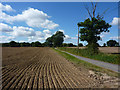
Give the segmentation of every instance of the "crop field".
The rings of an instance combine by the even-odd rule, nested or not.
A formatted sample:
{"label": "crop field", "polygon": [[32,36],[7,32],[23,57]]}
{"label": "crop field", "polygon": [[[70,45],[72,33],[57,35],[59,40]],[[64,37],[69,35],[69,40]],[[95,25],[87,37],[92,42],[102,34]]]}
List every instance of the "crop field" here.
{"label": "crop field", "polygon": [[23,47],[17,48],[5,47],[3,50],[2,70],[2,78],[1,77],[0,79],[2,79],[2,86],[3,89],[8,88],[6,89],[13,88],[22,89],[29,88],[33,89],[34,88],[38,89],[39,88],[78,88],[99,87],[99,85],[98,80],[96,80],[90,77],[88,77],[86,73],[79,70],[71,63],[57,53],[52,50],[53,49],[47,48],[41,48],[33,47],[35,48],[30,47],[26,48],[28,47],[22,48]]}
{"label": "crop field", "polygon": [[[120,53],[119,48],[120,47],[99,47],[99,50],[104,53]],[[79,49],[83,49],[87,47],[79,47]],[[70,48],[78,48],[76,47],[67,47]]]}

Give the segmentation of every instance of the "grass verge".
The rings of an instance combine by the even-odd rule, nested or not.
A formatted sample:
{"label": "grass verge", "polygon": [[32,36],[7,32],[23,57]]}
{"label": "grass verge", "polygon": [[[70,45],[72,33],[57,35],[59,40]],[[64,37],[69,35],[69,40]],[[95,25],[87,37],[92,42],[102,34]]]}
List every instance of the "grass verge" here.
{"label": "grass verge", "polygon": [[99,67],[95,65],[88,62],[86,62],[75,57],[64,52],[62,52],[59,50],[53,48],[51,48],[65,58],[79,67],[79,66],[82,67],[86,68],[87,69],[92,70],[96,72],[100,72],[108,74],[108,75],[118,77],[118,73],[112,71],[101,67]]}
{"label": "grass verge", "polygon": [[120,59],[119,61],[120,55],[117,55],[107,54],[99,52],[98,54],[92,55],[89,53],[91,52],[86,49],[79,49],[79,50],[75,48],[69,48],[59,47],[60,50],[66,51],[73,54],[80,56],[86,57],[92,59],[106,62],[114,64],[120,64]]}

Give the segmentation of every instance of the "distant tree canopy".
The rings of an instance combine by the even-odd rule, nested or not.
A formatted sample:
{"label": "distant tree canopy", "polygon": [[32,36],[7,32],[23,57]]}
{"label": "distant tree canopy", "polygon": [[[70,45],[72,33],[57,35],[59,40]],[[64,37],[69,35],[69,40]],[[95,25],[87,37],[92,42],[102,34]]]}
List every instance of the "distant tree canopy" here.
{"label": "distant tree canopy", "polygon": [[30,47],[32,45],[30,43],[22,42],[24,43],[20,43],[21,47]]}
{"label": "distant tree canopy", "polygon": [[42,44],[38,41],[30,43],[28,42],[23,42],[19,43],[19,42],[12,41],[8,43],[2,43],[2,47],[42,47]]}
{"label": "distant tree canopy", "polygon": [[104,42],[103,47],[106,47],[106,43],[105,44]]}
{"label": "distant tree canopy", "polygon": [[119,43],[117,41],[113,40],[109,40],[108,42],[107,40],[107,46],[111,47],[118,46],[119,46]]}
{"label": "distant tree canopy", "polygon": [[20,47],[20,44],[14,41],[11,41],[9,44],[10,47]]}
{"label": "distant tree canopy", "polygon": [[81,43],[79,43],[79,47],[82,47],[84,45]]}
{"label": "distant tree canopy", "polygon": [[49,47],[55,46],[53,47],[58,47],[62,46],[62,44],[64,40],[65,35],[62,33],[64,32],[58,31],[50,37],[46,39],[46,43],[45,41],[46,46],[51,46]]}
{"label": "distant tree canopy", "polygon": [[75,45],[72,43],[64,43],[63,42],[62,47],[77,47],[77,45]]}
{"label": "distant tree canopy", "polygon": [[50,37],[46,39],[45,45],[51,47],[53,46],[53,37]]}

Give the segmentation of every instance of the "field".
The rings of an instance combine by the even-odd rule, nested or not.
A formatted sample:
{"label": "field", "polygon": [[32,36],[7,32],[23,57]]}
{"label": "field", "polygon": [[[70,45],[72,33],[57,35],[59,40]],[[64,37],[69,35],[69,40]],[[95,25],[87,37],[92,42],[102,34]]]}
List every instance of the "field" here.
{"label": "field", "polygon": [[2,83],[3,89],[6,88],[64,88],[81,88],[94,87],[98,87],[99,85],[98,80],[88,77],[88,74],[84,72],[79,70],[72,64],[65,59],[49,48],[13,48],[7,47],[9,48],[3,48],[3,58],[2,67],[3,65],[2,72]]}
{"label": "field", "polygon": [[[115,54],[119,53],[119,47],[99,47],[99,50],[104,53],[117,53]],[[85,47],[78,47],[81,49],[87,48]],[[70,48],[78,48],[76,47],[67,47]]]}
{"label": "field", "polygon": [[117,47],[99,47],[100,52],[97,54],[92,54],[91,56],[91,52],[87,49],[84,49],[87,47],[80,47],[80,49],[79,49],[76,47],[60,47],[58,48],[64,51],[68,51],[67,52],[80,56],[81,56],[92,59],[106,62],[114,64],[120,64],[119,58],[120,58],[119,48]]}

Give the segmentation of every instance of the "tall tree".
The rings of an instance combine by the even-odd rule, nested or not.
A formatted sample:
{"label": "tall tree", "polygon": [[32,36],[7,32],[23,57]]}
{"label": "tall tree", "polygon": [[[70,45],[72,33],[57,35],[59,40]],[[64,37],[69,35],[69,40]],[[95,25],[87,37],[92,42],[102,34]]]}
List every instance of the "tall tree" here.
{"label": "tall tree", "polygon": [[112,26],[108,24],[110,23],[106,23],[105,19],[104,21],[102,16],[101,18],[99,14],[95,17],[95,13],[97,5],[96,3],[95,6],[92,2],[92,6],[93,8],[92,12],[91,14],[88,8],[86,8],[88,12],[89,16],[90,14],[91,19],[89,18],[84,21],[85,22],[80,22],[76,25],[78,25],[78,27],[82,27],[80,30],[80,40],[83,41],[87,41],[88,45],[88,50],[89,48],[92,52],[93,50],[93,53],[98,53],[98,46],[97,41],[100,40],[101,40],[100,34],[103,32],[109,32],[108,28],[109,28]]}
{"label": "tall tree", "polygon": [[108,42],[107,40],[107,46],[111,47],[115,46],[119,46],[119,43],[117,41],[113,40],[109,40]]}
{"label": "tall tree", "polygon": [[53,45],[56,47],[58,47],[62,46],[63,40],[64,42],[64,37],[65,37],[63,33],[64,32],[58,31],[52,36]]}
{"label": "tall tree", "polygon": [[35,44],[35,47],[41,47],[43,45],[38,41],[37,41],[33,44]]}
{"label": "tall tree", "polygon": [[52,37],[48,37],[46,40],[45,45],[46,46],[52,47],[53,45],[53,41]]}
{"label": "tall tree", "polygon": [[10,47],[17,47],[17,42],[13,41],[12,41],[9,43]]}
{"label": "tall tree", "polygon": [[45,43],[46,45],[47,46],[51,46],[49,47],[55,46],[53,47],[58,47],[62,46],[63,40],[64,42],[64,37],[65,37],[63,33],[64,32],[58,31],[50,37],[47,38]]}

